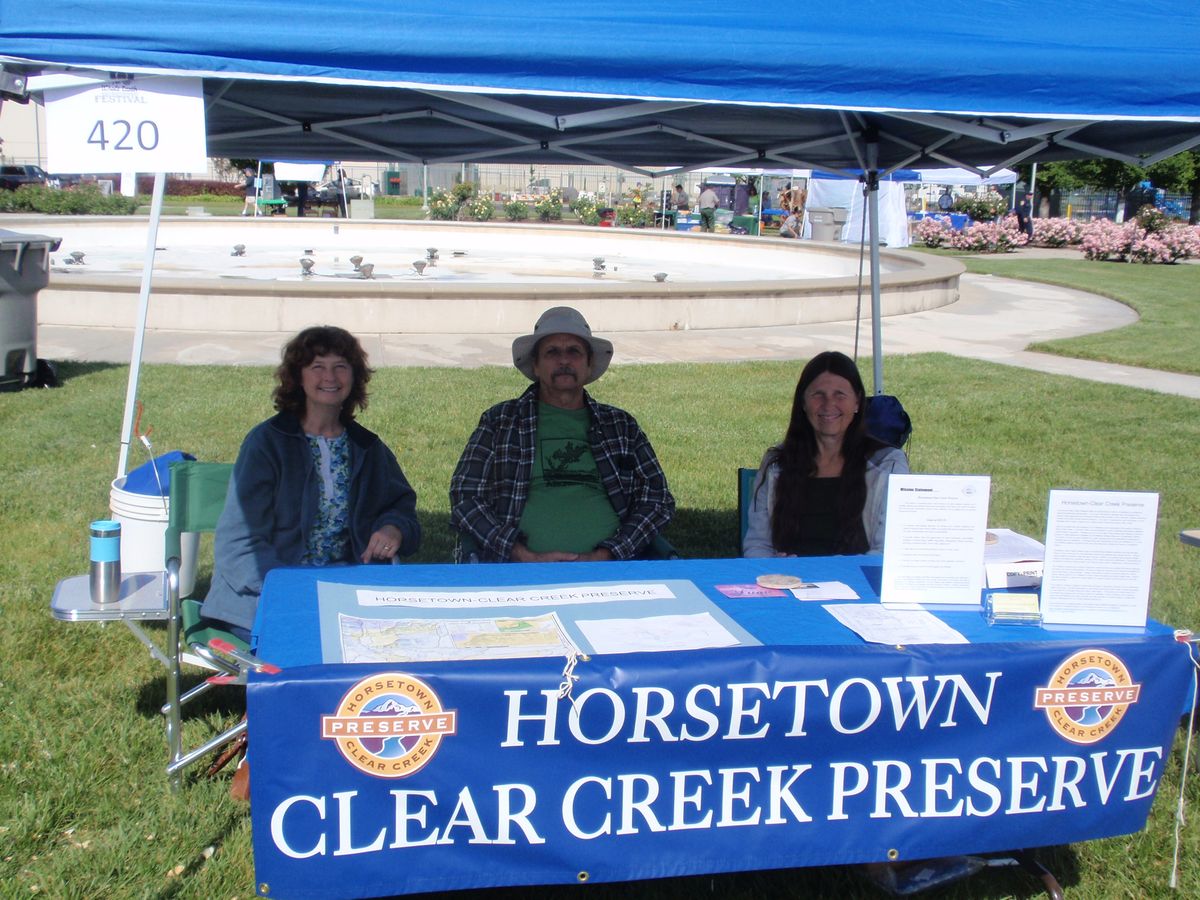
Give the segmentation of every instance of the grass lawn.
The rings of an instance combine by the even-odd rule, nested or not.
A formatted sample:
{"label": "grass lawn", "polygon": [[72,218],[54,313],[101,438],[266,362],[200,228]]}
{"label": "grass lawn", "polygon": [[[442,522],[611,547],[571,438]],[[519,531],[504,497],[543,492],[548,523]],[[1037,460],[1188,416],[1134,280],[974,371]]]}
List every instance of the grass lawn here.
{"label": "grass lawn", "polygon": [[[3,626],[0,630],[0,845],[0,896],[228,898],[254,895],[248,811],[227,798],[227,779],[190,782],[177,797],[165,790],[161,669],[123,627],[59,623],[46,610],[56,580],[86,571],[88,521],[106,513],[127,371],[122,365],[63,363],[63,388],[0,396],[2,494],[0,528],[9,545],[0,557]],[[1042,537],[1047,491],[1053,487],[1153,490],[1162,493],[1152,614],[1177,626],[1199,629],[1200,553],[1180,546],[1177,532],[1200,523],[1200,402],[934,354],[889,358],[889,388],[903,398],[917,426],[909,451],[916,472],[989,472],[993,479],[990,523]],[[596,385],[596,397],[634,411],[657,448],[681,509],[668,535],[685,556],[727,556],[736,554],[735,467],[756,464],[764,448],[781,438],[799,363],[739,363],[706,365],[616,366]],[[513,369],[413,369],[378,371],[363,422],[390,442],[417,491],[427,537],[418,559],[443,562],[449,555],[447,484],[457,456],[484,406],[517,393],[525,382]],[[180,448],[210,460],[232,460],[247,429],[270,413],[268,368],[146,366],[141,391],[157,452]],[[1072,897],[1109,898],[1200,896],[1200,832],[1187,827],[1179,894],[1168,890],[1174,797],[1179,787],[1181,749],[1175,747],[1148,828],[1137,835],[1042,851]],[[472,898],[627,898],[879,897],[854,871],[835,868],[680,879],[636,884],[463,893]],[[932,896],[956,898],[1038,897],[1040,883],[1018,872],[992,870]],[[228,688],[188,720],[185,737],[194,744],[240,714],[241,696]],[[1200,797],[1195,777],[1186,791],[1194,812]],[[133,462],[146,458],[135,445]]]}
{"label": "grass lawn", "polygon": [[1073,287],[1120,301],[1135,309],[1141,317],[1137,324],[1111,332],[1034,344],[1029,349],[1048,353],[1190,374],[1200,374],[1200,344],[1197,340],[1200,297],[1200,264],[1154,265],[1087,261],[1080,256],[1078,260],[1021,258],[1019,253],[1006,256],[980,255],[957,256],[972,273],[988,274]]}
{"label": "grass lawn", "polygon": [[[0,686],[7,714],[0,728],[0,836],[0,896],[230,897],[252,895],[253,873],[246,810],[226,799],[226,781],[191,783],[178,798],[164,791],[161,669],[120,626],[69,625],[52,621],[45,608],[56,580],[86,570],[86,522],[106,511],[127,369],[117,365],[63,364],[63,389],[0,396],[0,424],[11,437],[0,454],[5,483],[0,516],[11,547],[0,559],[4,628],[0,630]],[[1200,427],[1198,402],[931,354],[888,359],[889,388],[903,397],[917,425],[910,453],[916,471],[989,472],[993,479],[990,523],[1041,537],[1049,487],[1157,490],[1162,495],[1152,614],[1176,626],[1200,629],[1196,597],[1200,557],[1178,544],[1177,531],[1199,524],[1200,465],[1194,452]],[[686,556],[722,556],[736,554],[735,467],[756,464],[763,449],[780,437],[799,363],[614,367],[596,389],[600,399],[633,409],[654,441],[681,506],[669,536]],[[364,422],[390,441],[418,492],[427,535],[419,560],[444,561],[450,553],[446,484],[465,438],[484,406],[518,392],[524,381],[512,370],[395,369],[378,372]],[[1027,258],[967,257],[970,270],[1074,286],[1115,297],[1138,309],[1143,321],[1127,329],[1036,348],[1194,373],[1195,322],[1184,311],[1200,286],[1200,266],[1154,267]],[[270,370],[264,368],[146,367],[142,393],[158,450],[184,448],[204,459],[232,459],[246,430],[269,413]],[[1178,790],[1180,751],[1176,749],[1145,833],[1042,852],[1073,895],[1091,897],[1166,896],[1172,821],[1170,799]],[[876,896],[852,871],[819,869],[587,888],[595,897],[690,897],[698,891],[727,897]],[[955,897],[1027,897],[1041,893],[1026,875],[993,871],[937,895]],[[193,743],[240,713],[238,693],[215,697],[187,727]],[[1199,838],[1194,828],[1185,830],[1181,895],[1200,892]],[[464,894],[512,898],[530,893],[497,891]],[[1187,795],[1193,809],[1200,794],[1193,781]],[[565,895],[567,889],[545,889],[538,896]]]}

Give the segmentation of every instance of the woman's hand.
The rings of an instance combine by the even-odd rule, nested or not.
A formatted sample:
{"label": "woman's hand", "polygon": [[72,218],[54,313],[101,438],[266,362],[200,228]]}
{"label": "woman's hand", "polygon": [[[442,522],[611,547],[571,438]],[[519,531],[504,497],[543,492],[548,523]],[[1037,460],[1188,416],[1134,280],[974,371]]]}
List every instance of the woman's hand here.
{"label": "woman's hand", "polygon": [[382,527],[371,535],[366,549],[361,558],[362,563],[367,563],[377,560],[386,560],[394,558],[399,552],[402,539],[401,533],[397,527],[389,524]]}

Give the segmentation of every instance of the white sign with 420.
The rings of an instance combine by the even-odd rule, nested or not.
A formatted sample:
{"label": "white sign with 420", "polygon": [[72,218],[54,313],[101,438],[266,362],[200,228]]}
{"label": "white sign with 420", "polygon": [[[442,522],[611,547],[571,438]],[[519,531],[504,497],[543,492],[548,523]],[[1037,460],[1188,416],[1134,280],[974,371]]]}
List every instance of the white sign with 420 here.
{"label": "white sign with 420", "polygon": [[51,171],[84,173],[157,172],[204,172],[207,164],[203,94],[201,79],[163,76],[131,76],[45,90],[48,166]]}

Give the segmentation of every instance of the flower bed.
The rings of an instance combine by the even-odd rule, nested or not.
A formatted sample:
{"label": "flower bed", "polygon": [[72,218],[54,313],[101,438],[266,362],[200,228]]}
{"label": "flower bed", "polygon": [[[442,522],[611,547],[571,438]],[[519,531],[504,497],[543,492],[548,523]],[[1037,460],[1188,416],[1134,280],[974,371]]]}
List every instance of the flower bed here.
{"label": "flower bed", "polygon": [[942,247],[971,252],[993,253],[1008,252],[1020,246],[1060,247],[1077,247],[1087,259],[1169,264],[1185,259],[1200,258],[1200,226],[1190,226],[1170,220],[1152,208],[1145,208],[1134,220],[1120,224],[1107,219],[1098,219],[1083,223],[1063,218],[1033,220],[1034,234],[1032,239],[1017,229],[1015,216],[1008,216],[994,222],[977,223],[957,232],[948,224],[929,218],[921,220],[914,229],[914,238],[928,247]]}

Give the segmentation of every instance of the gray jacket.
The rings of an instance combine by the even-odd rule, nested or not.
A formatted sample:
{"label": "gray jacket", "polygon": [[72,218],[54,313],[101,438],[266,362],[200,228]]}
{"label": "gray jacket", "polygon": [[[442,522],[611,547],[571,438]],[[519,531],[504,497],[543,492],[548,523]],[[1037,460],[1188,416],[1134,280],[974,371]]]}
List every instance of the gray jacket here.
{"label": "gray jacket", "polygon": [[[868,460],[865,475],[867,495],[863,510],[863,525],[869,544],[869,553],[882,553],[884,539],[888,477],[893,473],[904,474],[909,472],[908,459],[902,450],[888,447],[878,451]],[[779,472],[779,465],[768,461],[772,451],[768,451],[760,465],[753,487],[746,534],[743,540],[742,552],[744,557],[770,557],[778,555],[771,541],[771,514],[774,508],[776,483]]]}

